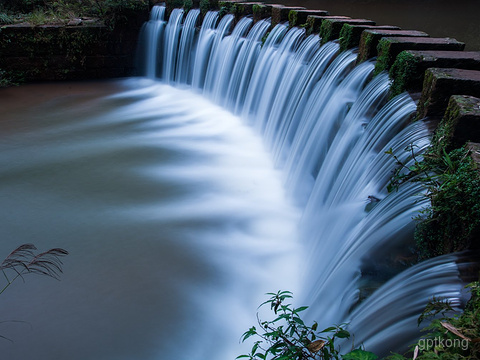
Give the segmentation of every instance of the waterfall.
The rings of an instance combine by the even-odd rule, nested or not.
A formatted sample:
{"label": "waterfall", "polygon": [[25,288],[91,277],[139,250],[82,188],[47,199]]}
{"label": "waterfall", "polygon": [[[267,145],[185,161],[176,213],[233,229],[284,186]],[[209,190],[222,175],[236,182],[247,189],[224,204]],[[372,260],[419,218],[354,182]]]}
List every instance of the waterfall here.
{"label": "waterfall", "polygon": [[[391,149],[406,162],[410,160],[403,150],[412,143],[419,157],[429,143],[430,135],[425,122],[408,122],[416,107],[412,99],[404,94],[388,101],[390,82],[386,73],[373,78],[374,61],[368,61],[356,66],[356,54],[354,50],[339,52],[339,44],[332,42],[322,45],[318,36],[306,34],[304,29],[279,24],[269,31],[270,20],[261,20],[254,24],[250,17],[243,18],[234,26],[234,15],[221,16],[212,10],[205,15],[201,29],[196,32],[195,27],[199,15],[198,10],[190,10],[186,16],[182,10],[174,9],[166,26],[163,16],[153,17],[146,25],[143,35],[148,46],[145,76],[180,87],[188,87],[240,117],[261,135],[275,165],[280,168],[287,196],[303,213],[299,226],[299,242],[303,250],[303,277],[299,279],[302,302],[310,305],[309,318],[325,326],[347,322],[358,340],[381,355],[392,350],[400,350],[419,335],[415,320],[430,296],[437,295],[447,296],[457,306],[461,300],[461,285],[454,255],[431,260],[405,270],[401,259],[411,245],[415,223],[412,219],[426,204],[420,195],[423,189],[417,184],[406,184],[397,192],[387,193],[386,188],[396,161],[385,151]],[[362,287],[367,288],[371,285],[364,275],[365,269],[378,267],[383,262],[391,263],[391,275],[378,281],[383,284],[371,296],[362,296]],[[163,14],[162,8],[154,7],[154,11]]]}

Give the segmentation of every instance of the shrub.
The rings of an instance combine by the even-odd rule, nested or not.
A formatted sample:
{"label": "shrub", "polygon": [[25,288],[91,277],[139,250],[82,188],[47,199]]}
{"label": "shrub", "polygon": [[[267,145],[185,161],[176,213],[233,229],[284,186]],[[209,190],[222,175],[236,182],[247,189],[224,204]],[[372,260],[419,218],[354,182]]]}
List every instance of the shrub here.
{"label": "shrub", "polygon": [[288,291],[279,291],[275,293],[267,293],[271,297],[259,306],[269,305],[275,316],[274,320],[263,321],[257,316],[259,328],[253,326],[241,336],[242,343],[252,337],[256,338],[250,353],[238,356],[237,359],[245,358],[251,360],[263,360],[267,359],[276,360],[297,360],[318,359],[326,360],[330,359],[357,360],[374,360],[378,357],[373,353],[358,349],[352,351],[342,356],[335,344],[335,339],[349,338],[350,334],[343,325],[329,327],[321,331],[317,331],[318,324],[316,322],[309,326],[304,323],[299,314],[309,308],[305,306],[295,308],[290,304],[286,304],[285,300],[292,298],[292,293]]}
{"label": "shrub", "polygon": [[470,151],[464,147],[447,152],[443,149],[440,151],[430,148],[420,160],[416,158],[412,146],[409,148],[413,162],[409,166],[402,162],[389,149],[388,153],[394,156],[397,161],[398,166],[388,187],[388,191],[394,191],[403,183],[408,181],[421,183],[425,189],[423,195],[430,200],[430,206],[426,207],[416,218],[418,222],[416,227],[415,238],[417,245],[419,260],[471,248],[473,239],[480,226],[480,179],[477,167],[470,155]]}

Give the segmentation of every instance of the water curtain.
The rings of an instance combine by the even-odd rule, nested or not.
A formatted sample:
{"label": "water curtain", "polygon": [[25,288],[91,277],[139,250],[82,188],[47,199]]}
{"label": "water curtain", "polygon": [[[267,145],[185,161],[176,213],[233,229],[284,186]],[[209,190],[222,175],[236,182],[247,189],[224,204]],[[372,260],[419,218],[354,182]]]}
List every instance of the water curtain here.
{"label": "water curtain", "polygon": [[[307,35],[305,29],[279,24],[271,29],[269,18],[255,23],[249,16],[236,22],[231,13],[221,17],[217,11],[207,11],[199,31],[199,11],[174,9],[167,23],[164,8],[156,5],[141,34],[145,48],[143,58],[144,75],[182,88],[189,87],[238,116],[261,134],[273,160],[284,176],[285,190],[291,201],[303,211],[299,226],[304,263],[300,299],[311,306],[308,317],[324,326],[348,322],[357,342],[364,342],[370,350],[383,354],[401,348],[418,337],[416,318],[432,295],[448,297],[455,306],[461,302],[461,284],[455,256],[451,255],[430,260],[405,270],[403,264],[407,248],[411,246],[415,224],[412,219],[426,203],[421,197],[422,187],[416,184],[405,185],[397,192],[387,193],[386,189],[395,161],[386,151],[391,148],[405,162],[411,161],[405,148],[412,144],[418,157],[429,144],[429,130],[424,122],[408,122],[416,107],[409,95],[403,94],[388,101],[390,83],[387,73],[373,78],[374,60],[356,65],[355,50],[340,52],[338,43],[332,42],[321,45],[318,35]],[[372,294],[369,290],[374,282],[385,283]]]}

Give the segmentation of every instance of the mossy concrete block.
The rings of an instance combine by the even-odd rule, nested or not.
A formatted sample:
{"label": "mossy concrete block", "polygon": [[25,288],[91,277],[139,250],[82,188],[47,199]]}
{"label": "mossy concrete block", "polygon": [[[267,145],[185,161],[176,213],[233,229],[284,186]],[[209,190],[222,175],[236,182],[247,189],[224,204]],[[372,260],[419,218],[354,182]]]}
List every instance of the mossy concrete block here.
{"label": "mossy concrete block", "polygon": [[377,47],[378,55],[375,67],[375,73],[377,74],[384,70],[389,70],[399,54],[405,50],[438,50],[463,51],[465,47],[465,43],[455,40],[457,39],[447,38],[408,37],[387,37],[381,39]]}
{"label": "mossy concrete block", "polygon": [[329,15],[328,11],[322,10],[310,10],[306,9],[304,10],[295,10],[291,9],[289,13],[288,18],[290,27],[297,26],[303,26],[307,24],[307,20],[308,16],[327,16]]}
{"label": "mossy concrete block", "polygon": [[464,95],[454,95],[449,98],[448,106],[431,143],[438,152],[444,149],[448,152],[454,149],[460,148],[469,142],[480,143],[480,99],[476,97]]}
{"label": "mossy concrete block", "polygon": [[327,19],[351,19],[350,17],[346,16],[332,16],[326,15],[328,16],[318,15],[309,15],[307,16],[306,27],[308,32],[311,33],[319,33],[322,25],[322,22]]}
{"label": "mossy concrete block", "polygon": [[361,39],[361,36],[364,30],[400,30],[399,26],[383,25],[379,26],[375,25],[360,25],[344,23],[342,27],[340,34],[340,47],[342,51],[346,50],[351,48],[358,47]]}
{"label": "mossy concrete block", "polygon": [[229,13],[235,15],[235,16],[237,23],[239,19],[243,17],[248,16],[253,14],[253,5],[258,3],[249,2],[249,3],[244,2],[240,1],[230,1],[231,5]]}
{"label": "mossy concrete block", "polygon": [[218,0],[200,0],[199,2],[199,6],[202,16],[205,16],[206,13],[211,10],[218,10],[219,8],[218,4]]}
{"label": "mossy concrete block", "polygon": [[429,68],[454,68],[476,70],[480,70],[480,52],[453,51],[421,50],[409,50],[400,52],[390,70],[390,76],[393,80],[392,89],[392,96],[395,96],[407,90],[412,93],[421,91],[423,83],[425,71]]}
{"label": "mossy concrete block", "polygon": [[168,18],[173,10],[173,9],[178,8],[183,8],[184,4],[184,0],[165,0],[166,13],[166,17]]}
{"label": "mossy concrete block", "polygon": [[476,97],[480,97],[480,71],[460,69],[436,68],[428,68],[425,74],[423,89],[417,108],[416,118],[419,119],[427,117],[442,117],[447,107],[449,100],[452,95],[468,95]]}
{"label": "mossy concrete block", "polygon": [[339,39],[341,30],[344,24],[359,25],[373,25],[377,24],[373,21],[365,19],[323,19],[320,30],[320,36],[322,39],[322,44],[332,40]]}
{"label": "mossy concrete block", "polygon": [[382,38],[387,37],[428,37],[428,34],[424,32],[413,30],[396,30],[374,29],[367,29],[362,32],[359,44],[359,53],[357,59],[357,63],[360,63],[376,56],[377,56],[377,48],[379,43]]}
{"label": "mossy concrete block", "polygon": [[306,8],[302,7],[294,7],[279,5],[273,5],[272,8],[271,12],[272,20],[272,26],[274,26],[280,23],[285,22],[289,20],[289,15],[291,11],[300,10],[306,10]]}
{"label": "mossy concrete block", "polygon": [[249,14],[252,14],[254,22],[267,18],[271,16],[271,13],[272,5],[265,4],[260,2],[245,2],[247,3],[242,3],[245,7],[245,11],[250,11]]}

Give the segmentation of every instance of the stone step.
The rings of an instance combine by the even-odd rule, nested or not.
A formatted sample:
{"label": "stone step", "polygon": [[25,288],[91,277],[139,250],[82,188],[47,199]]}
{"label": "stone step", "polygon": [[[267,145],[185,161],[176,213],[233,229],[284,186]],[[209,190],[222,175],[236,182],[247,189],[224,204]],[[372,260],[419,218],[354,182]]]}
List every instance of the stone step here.
{"label": "stone step", "polygon": [[421,91],[424,79],[425,71],[429,68],[453,68],[475,70],[480,70],[480,52],[462,51],[412,50],[407,50],[400,53],[396,59],[390,70],[390,76],[393,80],[392,89],[392,97],[406,91],[413,93]]}
{"label": "stone step", "polygon": [[443,151],[444,148],[447,152],[461,147],[468,143],[480,143],[480,98],[466,95],[454,95],[449,98],[448,106],[432,141],[432,143],[437,151]]}
{"label": "stone step", "polygon": [[428,34],[424,32],[413,30],[387,30],[367,29],[362,32],[359,44],[359,52],[357,62],[360,63],[376,56],[377,54],[377,47],[381,39],[385,37],[428,37]]}
{"label": "stone step", "polygon": [[381,71],[390,69],[396,58],[403,50],[440,50],[463,51],[465,47],[465,43],[455,40],[457,39],[447,38],[408,37],[386,37],[381,39],[378,45],[378,55],[375,67],[375,74],[380,73]]}
{"label": "stone step", "polygon": [[[235,6],[234,13],[237,22],[241,17],[247,16],[253,14],[253,7],[256,6],[262,5],[262,3],[256,2],[244,2],[238,1],[234,3],[236,4],[231,4]],[[267,17],[269,16],[264,16]]]}
{"label": "stone step", "polygon": [[359,46],[361,36],[364,30],[401,30],[401,28],[397,26],[385,25],[377,26],[379,25],[356,25],[345,23],[342,28],[339,39],[340,39],[340,47],[342,51]]}
{"label": "stone step", "polygon": [[273,5],[266,4],[259,2],[245,2],[241,4],[244,6],[245,11],[245,15],[249,15],[252,14],[254,22],[270,17],[271,17],[271,10],[273,6]]}
{"label": "stone step", "polygon": [[376,25],[376,22],[366,19],[324,19],[321,24],[320,33],[319,35],[322,39],[322,44],[332,40],[339,39],[341,30],[344,24],[357,25]]}
{"label": "stone step", "polygon": [[302,7],[297,7],[278,5],[273,5],[271,11],[272,25],[273,27],[280,23],[284,22],[289,20],[289,17],[290,11],[295,10],[306,10],[306,8]]}
{"label": "stone step", "polygon": [[312,15],[308,15],[307,18],[306,27],[308,32],[311,33],[319,33],[321,28],[322,22],[327,19],[351,19],[350,17],[346,16],[326,16]]}
{"label": "stone step", "polygon": [[426,70],[423,89],[417,108],[416,118],[421,119],[427,117],[441,117],[444,113],[447,107],[449,99],[453,95],[468,95],[476,97],[480,97],[480,71],[460,69],[436,68],[430,68]]}
{"label": "stone step", "polygon": [[324,10],[310,10],[306,9],[304,10],[291,10],[289,13],[289,23],[290,27],[296,26],[300,26],[306,24],[308,16],[329,16],[329,12]]}

